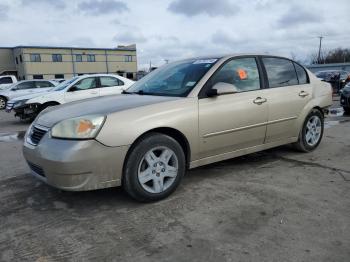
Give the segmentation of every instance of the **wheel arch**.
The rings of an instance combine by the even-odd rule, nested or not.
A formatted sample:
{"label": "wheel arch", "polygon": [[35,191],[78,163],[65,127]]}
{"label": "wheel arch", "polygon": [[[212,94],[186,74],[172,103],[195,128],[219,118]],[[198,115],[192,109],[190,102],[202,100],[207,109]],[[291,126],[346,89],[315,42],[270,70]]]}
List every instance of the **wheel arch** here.
{"label": "wheel arch", "polygon": [[158,127],[149,130],[143,133],[136,138],[129,148],[124,161],[124,167],[130,153],[134,147],[142,138],[151,133],[157,133],[167,135],[171,137],[177,141],[180,145],[183,150],[185,156],[186,164],[186,168],[190,167],[189,166],[191,155],[191,150],[190,145],[187,138],[186,137],[182,132],[177,129],[169,127]]}
{"label": "wheel arch", "polygon": [[40,106],[43,108],[44,108],[51,105],[60,105],[60,103],[56,101],[49,101],[44,103]]}
{"label": "wheel arch", "polygon": [[4,95],[0,95],[0,97],[4,98],[7,102],[9,99],[8,97]]}

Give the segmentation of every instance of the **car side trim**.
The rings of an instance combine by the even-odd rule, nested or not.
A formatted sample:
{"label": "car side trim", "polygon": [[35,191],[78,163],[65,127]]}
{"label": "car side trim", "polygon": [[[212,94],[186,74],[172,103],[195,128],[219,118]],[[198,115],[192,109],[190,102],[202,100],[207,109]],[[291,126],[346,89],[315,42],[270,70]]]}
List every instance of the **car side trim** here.
{"label": "car side trim", "polygon": [[217,155],[207,157],[192,161],[190,163],[189,169],[221,161],[233,158],[252,153],[257,152],[268,149],[273,148],[278,146],[295,142],[298,140],[298,137],[290,137],[292,138],[284,139],[280,140],[269,143],[242,149],[241,149],[234,151],[224,153]]}
{"label": "car side trim", "polygon": [[221,131],[210,133],[204,135],[203,138],[206,138],[219,135],[226,134],[230,133],[244,130],[248,129],[262,126],[272,124],[278,123],[295,119],[297,119],[297,116],[292,116],[294,117],[289,117],[265,122],[252,125],[231,129]]}

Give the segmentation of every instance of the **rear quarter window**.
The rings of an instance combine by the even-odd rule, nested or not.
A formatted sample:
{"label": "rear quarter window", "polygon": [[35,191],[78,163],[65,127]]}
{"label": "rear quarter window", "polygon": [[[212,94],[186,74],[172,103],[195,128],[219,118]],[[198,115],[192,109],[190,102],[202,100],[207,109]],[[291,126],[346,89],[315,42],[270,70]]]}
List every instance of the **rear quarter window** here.
{"label": "rear quarter window", "polygon": [[295,69],[297,73],[299,84],[305,84],[309,83],[309,81],[308,76],[306,71],[303,67],[296,63],[294,63]]}
{"label": "rear quarter window", "polygon": [[292,62],[289,60],[281,58],[267,57],[263,57],[262,59],[266,70],[268,79],[269,85],[270,88],[287,86],[294,85],[298,85],[299,83],[297,76],[296,71]]}

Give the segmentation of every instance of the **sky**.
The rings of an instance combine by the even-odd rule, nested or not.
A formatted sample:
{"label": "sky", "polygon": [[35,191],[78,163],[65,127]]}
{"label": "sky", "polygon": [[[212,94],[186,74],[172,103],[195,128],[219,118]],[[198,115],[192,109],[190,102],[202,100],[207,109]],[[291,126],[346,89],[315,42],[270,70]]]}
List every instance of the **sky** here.
{"label": "sky", "polygon": [[120,45],[137,44],[138,69],[147,69],[151,61],[152,66],[160,66],[166,62],[196,56],[237,53],[250,53],[255,52],[286,56],[307,64],[310,55],[318,52],[319,36],[323,36],[323,51],[338,47],[350,48],[350,0],[344,0],[238,0],[47,0],[0,0],[0,46],[34,45],[111,48]]}

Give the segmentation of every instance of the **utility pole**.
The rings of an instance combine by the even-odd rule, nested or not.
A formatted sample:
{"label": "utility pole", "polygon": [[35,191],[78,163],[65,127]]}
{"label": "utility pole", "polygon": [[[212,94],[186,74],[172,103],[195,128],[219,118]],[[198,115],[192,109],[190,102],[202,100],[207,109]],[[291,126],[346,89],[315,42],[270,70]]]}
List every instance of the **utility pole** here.
{"label": "utility pole", "polygon": [[322,42],[323,36],[319,36],[318,39],[319,37],[319,44],[318,59],[318,64],[320,64],[321,54]]}

